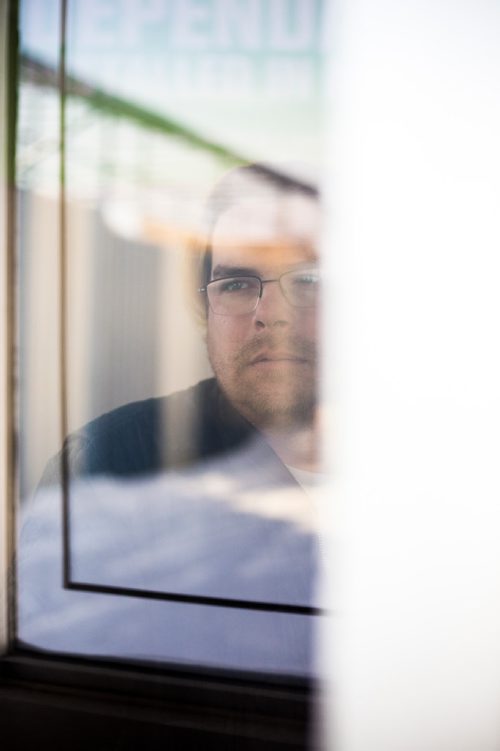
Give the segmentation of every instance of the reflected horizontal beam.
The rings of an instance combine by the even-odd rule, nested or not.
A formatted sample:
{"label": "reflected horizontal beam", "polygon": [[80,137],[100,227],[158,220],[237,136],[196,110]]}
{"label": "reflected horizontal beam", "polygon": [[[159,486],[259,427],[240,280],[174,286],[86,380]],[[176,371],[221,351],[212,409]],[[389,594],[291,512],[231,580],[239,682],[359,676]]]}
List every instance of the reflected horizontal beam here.
{"label": "reflected horizontal beam", "polygon": [[160,591],[85,582],[67,581],[64,582],[64,589],[107,595],[117,595],[123,597],[132,597],[153,600],[168,601],[196,605],[202,605],[258,611],[283,613],[299,615],[314,616],[326,614],[321,608],[313,606],[241,599],[212,596],[193,595],[180,593],[173,593]]}

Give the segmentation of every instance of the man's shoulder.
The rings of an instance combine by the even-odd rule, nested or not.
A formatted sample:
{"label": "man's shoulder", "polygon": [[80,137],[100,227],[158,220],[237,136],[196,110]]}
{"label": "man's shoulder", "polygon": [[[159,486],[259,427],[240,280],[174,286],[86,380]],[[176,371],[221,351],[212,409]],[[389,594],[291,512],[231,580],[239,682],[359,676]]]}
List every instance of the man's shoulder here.
{"label": "man's shoulder", "polygon": [[74,436],[86,441],[91,442],[101,438],[113,437],[131,429],[135,429],[139,426],[144,426],[155,430],[159,425],[161,420],[170,413],[180,410],[187,414],[191,411],[200,413],[205,411],[205,403],[216,398],[218,391],[217,382],[212,378],[200,382],[186,389],[164,396],[149,398],[128,403],[115,408],[95,418],[75,432]]}
{"label": "man's shoulder", "polygon": [[147,399],[126,404],[99,416],[68,437],[65,444],[71,474],[93,474],[134,475],[156,472],[166,468],[181,467],[220,452],[245,439],[250,427],[232,409],[223,396],[214,378],[202,381],[187,389],[166,396]]}

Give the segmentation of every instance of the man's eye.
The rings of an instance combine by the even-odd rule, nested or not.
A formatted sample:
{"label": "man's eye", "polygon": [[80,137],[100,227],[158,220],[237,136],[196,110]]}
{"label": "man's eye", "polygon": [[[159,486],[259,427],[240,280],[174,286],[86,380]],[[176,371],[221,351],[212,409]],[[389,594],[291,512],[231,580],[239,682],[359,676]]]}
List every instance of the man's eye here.
{"label": "man's eye", "polygon": [[250,286],[248,280],[240,279],[231,279],[220,283],[219,289],[221,293],[235,293],[247,290]]}
{"label": "man's eye", "polygon": [[319,276],[314,273],[309,273],[307,274],[302,274],[298,276],[294,277],[293,282],[295,286],[302,287],[309,287],[307,286],[313,287],[319,284]]}

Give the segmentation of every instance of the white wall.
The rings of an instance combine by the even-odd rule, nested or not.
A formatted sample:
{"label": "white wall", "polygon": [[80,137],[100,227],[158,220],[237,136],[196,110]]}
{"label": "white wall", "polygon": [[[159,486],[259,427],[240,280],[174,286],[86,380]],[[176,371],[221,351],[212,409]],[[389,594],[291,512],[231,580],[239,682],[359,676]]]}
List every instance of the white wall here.
{"label": "white wall", "polygon": [[332,287],[327,323],[328,377],[333,409],[329,446],[332,471],[330,508],[331,560],[330,601],[334,611],[326,633],[330,694],[329,748],[343,751],[487,751],[500,747],[500,430],[499,278],[500,118],[499,71],[500,5],[494,1],[408,0],[341,0],[334,4],[331,22],[332,46],[330,78],[329,231],[325,250]]}

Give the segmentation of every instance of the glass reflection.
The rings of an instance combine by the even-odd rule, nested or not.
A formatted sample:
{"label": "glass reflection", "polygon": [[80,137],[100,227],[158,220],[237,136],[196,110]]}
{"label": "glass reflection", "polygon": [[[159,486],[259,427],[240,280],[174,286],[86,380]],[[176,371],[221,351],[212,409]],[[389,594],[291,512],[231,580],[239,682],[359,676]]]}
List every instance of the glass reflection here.
{"label": "glass reflection", "polygon": [[[320,208],[315,176],[320,149],[317,118],[318,20],[321,3],[297,4],[294,14],[280,15],[285,4],[251,4],[254,31],[243,34],[241,5],[207,3],[204,34],[221,58],[210,74],[227,82],[231,47],[239,43],[248,73],[246,87],[210,86],[205,73],[211,53],[201,45],[196,55],[185,55],[198,37],[186,3],[174,4],[184,31],[162,47],[150,18],[127,30],[111,14],[105,24],[97,0],[82,25],[82,3],[69,5],[66,179],[66,236],[58,239],[58,120],[48,118],[37,134],[28,124],[39,97],[48,114],[57,111],[57,92],[50,88],[55,57],[30,39],[31,24],[25,14],[24,109],[21,119],[19,177],[26,220],[20,241],[23,259],[21,350],[24,364],[22,496],[28,498],[49,456],[53,455],[32,498],[24,504],[19,561],[19,638],[38,648],[106,656],[183,661],[303,674],[311,672],[313,613],[317,607],[318,536],[316,507],[321,475],[318,369],[318,293],[295,292],[288,281],[319,280]],[[207,299],[206,287],[217,280],[251,275],[264,281],[251,310],[216,310]],[[61,385],[57,372],[57,341],[47,351],[29,323],[44,320],[50,342],[58,328],[59,281],[65,286],[67,337],[63,344],[67,420],[64,450],[57,454]],[[58,281],[56,244],[67,257],[67,275]],[[191,73],[183,87],[172,83],[188,59]],[[160,88],[161,63],[168,63],[170,87]],[[35,216],[43,216],[43,231],[33,238],[30,230]],[[240,166],[250,152],[263,158],[263,163]],[[133,76],[139,59],[151,75]],[[261,113],[261,122],[249,123],[248,113]],[[271,26],[255,15],[259,6]],[[221,7],[233,9],[230,24]],[[294,69],[300,86],[290,87]],[[37,272],[44,266],[44,284]]]}

